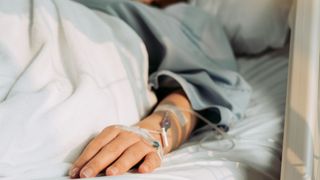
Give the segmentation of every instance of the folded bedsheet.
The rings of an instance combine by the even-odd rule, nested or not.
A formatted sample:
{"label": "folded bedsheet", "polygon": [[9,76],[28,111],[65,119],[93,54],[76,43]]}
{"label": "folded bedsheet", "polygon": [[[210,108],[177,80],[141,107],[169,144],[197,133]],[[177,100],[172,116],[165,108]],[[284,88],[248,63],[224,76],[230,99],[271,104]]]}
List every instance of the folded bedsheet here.
{"label": "folded bedsheet", "polygon": [[[144,44],[134,31],[123,22],[113,17],[106,17],[103,22],[95,12],[71,1],[65,0],[46,1],[40,0],[27,1],[21,0],[0,1],[0,23],[3,28],[0,34],[0,165],[0,176],[9,179],[40,179],[51,178],[56,179],[66,174],[72,160],[76,157],[87,142],[105,127],[112,124],[132,125],[142,118],[156,102],[156,98],[148,86],[147,81],[147,55]],[[271,126],[281,122],[282,116],[275,114],[273,107],[267,108],[274,102],[266,97],[267,102],[254,106],[254,112],[266,110],[270,113],[267,118],[257,121],[244,120],[232,127],[231,134],[240,138],[236,140],[236,149],[227,153],[219,154],[199,148],[197,141],[207,133],[196,136],[192,140],[179,150],[167,156],[162,167],[153,173],[148,175],[130,174],[120,177],[102,177],[100,178],[135,179],[145,178],[152,179],[191,179],[200,178],[209,179],[258,177],[277,176],[278,172],[275,168],[279,162],[277,147],[267,144],[250,144],[253,140],[244,137],[256,135],[258,143],[267,136],[267,142],[278,142],[277,136],[281,131],[281,125],[276,128]],[[267,121],[273,130],[260,134],[263,130],[255,127]],[[258,71],[252,77],[257,78],[262,74]],[[262,161],[251,163],[252,159],[256,160],[259,156]],[[250,149],[257,146],[256,155]],[[113,32],[121,32],[123,36],[119,35]],[[278,121],[272,120],[276,116]],[[271,167],[270,162],[275,163]],[[246,158],[250,155],[255,157]]]}
{"label": "folded bedsheet", "polygon": [[[230,151],[222,153],[215,152],[204,149],[199,146],[199,141],[210,134],[210,132],[204,132],[194,136],[191,140],[178,150],[166,156],[161,168],[149,174],[127,174],[123,176],[113,177],[105,177],[91,178],[94,180],[137,180],[141,179],[160,180],[191,180],[195,179],[226,180],[278,180],[280,177],[284,111],[285,107],[288,66],[288,58],[289,50],[285,47],[284,49],[273,52],[257,57],[244,57],[239,59],[240,72],[249,82],[253,90],[253,94],[249,108],[247,110],[243,119],[232,126],[229,133],[233,138],[235,145],[234,149]],[[208,148],[223,145],[210,140],[202,145]],[[62,180],[68,178],[59,178]]]}
{"label": "folded bedsheet", "polygon": [[[166,156],[161,167],[152,173],[148,174],[134,174],[128,173],[124,176],[112,177],[103,177],[91,178],[95,180],[132,180],[145,179],[164,180],[201,179],[220,180],[224,179],[237,180],[260,180],[279,179],[280,174],[284,110],[285,104],[288,63],[288,50],[284,49],[279,51],[269,53],[260,57],[248,57],[239,59],[239,64],[241,73],[248,81],[252,85],[253,91],[251,102],[244,119],[233,125],[229,133],[233,137],[236,144],[235,148],[229,152],[221,153],[210,151],[199,147],[199,140],[207,136],[210,132],[205,132],[195,136],[191,140],[178,150]],[[48,165],[36,171],[30,171],[22,176],[25,180],[29,177],[43,177],[39,179],[54,180],[60,180],[69,179],[66,177],[54,177],[55,173],[60,170],[68,167],[68,164],[57,166],[51,166],[48,172]],[[203,144],[207,147],[218,147],[218,143],[209,141]],[[51,178],[42,178],[51,176]],[[16,178],[7,178],[11,180]]]}
{"label": "folded bedsheet", "polygon": [[[210,132],[204,132],[195,136],[187,143],[176,151],[166,156],[161,167],[152,173],[148,174],[134,174],[128,173],[124,176],[112,177],[103,177],[91,178],[94,180],[137,180],[141,179],[160,180],[191,180],[196,179],[225,180],[268,180],[272,179],[276,180],[280,178],[283,126],[286,93],[286,89],[288,66],[288,49],[283,49],[278,51],[272,52],[259,57],[249,57],[239,58],[240,72],[248,81],[252,85],[253,91],[251,102],[244,119],[233,125],[229,133],[233,138],[235,145],[234,149],[223,153],[219,153],[204,149],[199,146],[199,141],[210,134]],[[202,145],[208,148],[223,145],[209,140]],[[62,180],[68,178],[50,178],[47,180]]]}
{"label": "folded bedsheet", "polygon": [[[66,0],[49,1],[37,0],[33,1],[17,0],[0,1],[0,22],[1,26],[0,41],[0,177],[16,176],[35,171],[41,172],[45,169],[55,169],[56,171],[49,172],[46,177],[66,174],[69,165],[79,154],[88,141],[104,128],[113,124],[131,125],[137,123],[155,104],[157,100],[147,84],[148,72],[148,57],[144,44],[136,33],[123,22],[113,17],[105,17],[107,24],[98,17],[94,12],[79,4]],[[128,36],[115,36],[113,32],[120,32]],[[128,66],[133,71],[128,71]]]}

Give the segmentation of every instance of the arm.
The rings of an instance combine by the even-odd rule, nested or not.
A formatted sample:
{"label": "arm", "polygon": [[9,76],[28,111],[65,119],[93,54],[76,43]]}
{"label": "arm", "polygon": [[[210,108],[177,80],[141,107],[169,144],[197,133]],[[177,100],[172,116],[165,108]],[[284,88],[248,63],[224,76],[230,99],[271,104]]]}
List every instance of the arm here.
{"label": "arm", "polygon": [[[150,144],[146,143],[144,139],[133,133],[124,131],[114,126],[110,126],[101,132],[95,139],[91,141],[80,156],[75,162],[69,173],[72,178],[82,177],[80,178],[94,177],[104,169],[106,175],[121,175],[143,160],[138,169],[138,172],[143,173],[151,172],[156,168],[160,166],[161,162],[160,158],[156,152],[156,149],[151,146]],[[183,131],[179,123],[177,118],[173,115],[170,116],[172,126],[169,128],[168,133],[169,146],[163,152],[168,153],[182,144],[189,136],[196,124],[196,119],[191,113],[184,113],[186,120],[186,124]],[[160,104],[170,103],[175,105],[179,108],[192,108],[187,98],[183,92],[177,91],[167,96]],[[139,127],[151,130],[160,130],[160,123],[163,117],[160,112],[152,114],[137,124]],[[160,140],[160,135],[155,135],[155,139]]]}
{"label": "arm", "polygon": [[[179,121],[176,116],[170,113],[169,114],[172,125],[172,126],[168,131],[169,147],[165,149],[165,153],[168,153],[177,148],[186,140],[188,139],[191,133],[195,127],[197,120],[191,113],[187,112],[183,112],[184,116],[186,119],[186,124],[183,128],[179,123]],[[179,108],[184,109],[192,109],[191,105],[186,96],[182,91],[177,91],[167,96],[164,100],[159,103],[160,107],[163,104],[172,104]],[[138,123],[138,126],[142,128],[153,130],[158,130],[162,127],[160,127],[160,123],[163,117],[163,113],[161,112],[157,112],[152,114],[148,117]],[[160,136],[158,136],[157,139],[160,139]]]}

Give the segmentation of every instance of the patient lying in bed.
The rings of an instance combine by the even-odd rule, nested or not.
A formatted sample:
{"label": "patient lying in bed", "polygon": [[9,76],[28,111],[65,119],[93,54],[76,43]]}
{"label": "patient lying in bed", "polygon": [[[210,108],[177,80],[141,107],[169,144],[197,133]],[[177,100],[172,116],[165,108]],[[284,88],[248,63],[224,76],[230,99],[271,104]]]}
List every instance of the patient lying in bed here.
{"label": "patient lying in bed", "polygon": [[[211,121],[224,127],[240,116],[248,103],[250,94],[250,88],[240,75],[236,73],[236,64],[228,41],[219,23],[208,19],[204,12],[184,4],[173,6],[162,10],[136,2],[125,0],[79,0],[75,2],[62,0],[50,1],[37,1],[32,3],[21,1],[20,3],[8,1],[3,2],[5,6],[0,5],[0,17],[7,27],[0,35],[0,49],[4,55],[0,57],[1,86],[0,93],[0,125],[0,153],[0,176],[7,177],[41,169],[45,164],[49,169],[58,165],[69,169],[69,175],[73,178],[95,177],[101,172],[107,175],[121,175],[138,164],[138,172],[144,173],[152,171],[161,165],[162,155],[176,149],[187,139],[198,123],[196,118],[188,109],[197,111]],[[167,1],[155,1],[158,6],[164,6],[173,2]],[[67,172],[65,168],[60,170],[61,176]]]}

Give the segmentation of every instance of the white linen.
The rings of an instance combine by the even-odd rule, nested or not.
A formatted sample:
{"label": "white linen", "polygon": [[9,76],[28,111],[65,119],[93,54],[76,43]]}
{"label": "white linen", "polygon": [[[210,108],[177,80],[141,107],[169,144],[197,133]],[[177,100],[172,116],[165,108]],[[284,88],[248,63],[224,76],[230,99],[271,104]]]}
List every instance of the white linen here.
{"label": "white linen", "polygon": [[[231,151],[215,156],[215,153],[199,148],[198,144],[199,140],[207,134],[203,134],[195,138],[173,153],[168,155],[161,168],[150,175],[132,175],[122,178],[124,179],[142,177],[145,179],[202,179],[219,180],[223,179],[238,180],[248,180],[279,179],[280,175],[282,145],[283,123],[285,104],[288,61],[288,48],[270,53],[260,57],[242,58],[239,59],[240,72],[247,80],[252,87],[253,91],[252,100],[244,118],[232,127],[229,134],[235,137],[236,147]],[[207,145],[215,147],[218,143],[208,143]]]}
{"label": "white linen", "polygon": [[[91,178],[94,180],[133,180],[144,179],[165,180],[170,179],[174,180],[191,179],[202,179],[219,180],[223,179],[234,180],[260,180],[279,179],[281,162],[282,140],[283,129],[284,107],[286,92],[287,73],[288,61],[288,50],[284,49],[279,51],[270,53],[260,57],[240,58],[239,62],[241,74],[245,77],[252,86],[253,90],[253,94],[250,106],[247,111],[245,117],[231,128],[230,135],[234,136],[236,144],[235,148],[231,151],[218,155],[213,152],[200,148],[198,143],[200,139],[207,135],[206,133],[196,136],[186,144],[178,150],[166,156],[161,168],[150,174],[127,174],[123,176],[111,177],[105,177]],[[25,179],[31,175],[40,177],[44,175],[53,174],[55,170],[67,167],[56,167],[49,170],[44,168],[43,171],[32,172],[23,176]],[[67,177],[62,178],[49,178],[50,180],[67,179]],[[212,142],[205,145],[217,146],[217,144]]]}
{"label": "white linen", "polygon": [[282,48],[286,42],[289,31],[288,18],[292,0],[189,0],[191,4],[203,9],[214,16],[218,18],[223,25],[226,31],[236,53],[247,54],[257,54],[269,48]]}
{"label": "white linen", "polygon": [[[143,43],[133,30],[121,21],[112,17],[104,17],[102,21],[93,11],[71,1],[63,0],[46,1],[40,0],[29,1],[21,0],[5,0],[0,2],[0,129],[0,177],[13,176],[36,173],[35,178],[46,169],[45,177],[60,176],[66,173],[69,165],[73,162],[89,139],[111,124],[118,124],[131,125],[139,121],[155,103],[156,99],[147,86],[148,66],[148,57]],[[122,31],[118,35],[113,33]],[[126,70],[130,66],[131,71]]]}
{"label": "white linen", "polygon": [[[200,139],[207,135],[205,133],[195,137],[178,150],[168,155],[164,161],[162,167],[150,174],[128,174],[124,176],[114,177],[101,177],[97,179],[106,180],[120,180],[151,179],[164,180],[201,179],[220,180],[224,179],[233,180],[262,180],[279,179],[280,175],[282,144],[283,124],[286,94],[286,88],[288,64],[288,48],[269,53],[260,57],[245,57],[239,59],[240,73],[247,79],[253,90],[253,96],[245,117],[232,127],[229,134],[235,137],[236,147],[231,151],[219,155],[207,150],[200,148],[198,143]],[[209,143],[205,145],[216,147],[218,143]]]}
{"label": "white linen", "polygon": [[[44,1],[6,0],[0,2],[0,20],[2,29],[0,33],[0,169],[0,177],[12,176],[6,179],[58,179],[66,173],[71,163],[88,140],[83,137],[92,137],[104,127],[115,123],[128,125],[137,122],[155,102],[155,98],[146,85],[147,73],[147,57],[143,44],[138,36],[124,24],[116,19],[99,14],[107,24],[86,8],[71,1],[61,0]],[[239,60],[241,72],[253,87],[253,97],[245,118],[233,126],[230,132],[236,138],[236,146],[234,150],[217,156],[211,152],[198,147],[198,140],[206,134],[195,137],[181,148],[167,156],[162,167],[150,174],[129,174],[117,177],[101,177],[101,179],[177,179],[265,179],[272,177],[277,178],[280,171],[280,160],[283,111],[286,90],[287,50],[266,55],[254,61]],[[130,72],[125,67],[130,65],[135,70]],[[116,32],[121,32],[128,36],[119,36]],[[145,64],[140,67],[133,62]],[[90,59],[96,59],[92,64]]]}

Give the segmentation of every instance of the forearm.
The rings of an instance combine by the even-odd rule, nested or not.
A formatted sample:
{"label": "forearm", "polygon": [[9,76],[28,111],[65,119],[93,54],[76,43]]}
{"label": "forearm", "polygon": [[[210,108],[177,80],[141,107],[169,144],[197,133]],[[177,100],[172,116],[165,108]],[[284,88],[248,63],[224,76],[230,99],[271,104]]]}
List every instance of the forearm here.
{"label": "forearm", "polygon": [[[186,139],[188,139],[191,133],[196,126],[197,120],[191,112],[182,111],[185,119],[185,124],[182,126],[178,118],[175,114],[169,112],[168,114],[171,122],[171,128],[168,129],[168,138],[169,146],[165,150],[165,154],[175,149],[181,145]],[[191,109],[191,105],[185,94],[181,91],[177,91],[169,95],[158,104],[158,106],[169,104],[175,106],[179,109]],[[143,120],[138,123],[139,127],[152,130],[158,130],[162,128],[160,124],[164,116],[164,112],[155,112]],[[160,140],[160,134],[156,138]]]}
{"label": "forearm", "polygon": [[[70,178],[75,178],[79,177],[83,178],[94,177],[105,168],[105,175],[119,175],[124,173],[143,160],[139,166],[138,171],[142,173],[150,172],[161,165],[161,159],[155,148],[150,144],[146,143],[138,134],[119,127],[120,126],[110,126],[106,128],[97,136],[92,140],[74,163],[69,172]],[[164,149],[164,152],[167,153],[180,146],[190,135],[196,124],[196,118],[190,113],[184,111],[185,123],[182,127],[178,119],[172,112],[170,115],[171,127],[167,130],[169,146]],[[170,104],[182,109],[191,109],[191,106],[185,94],[181,92],[174,92],[166,97],[166,98],[158,104],[161,105]],[[137,124],[139,127],[155,131],[161,129],[161,122],[163,118],[163,114],[160,112],[155,112]],[[162,140],[158,133],[155,138],[160,141]]]}

